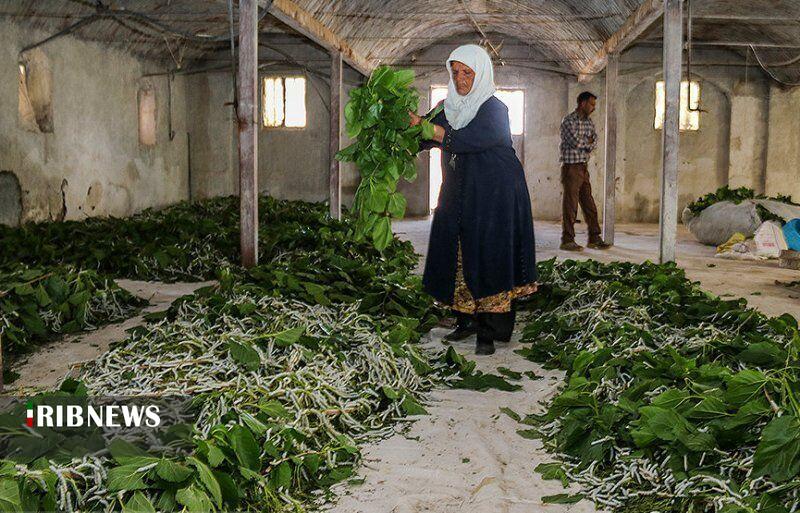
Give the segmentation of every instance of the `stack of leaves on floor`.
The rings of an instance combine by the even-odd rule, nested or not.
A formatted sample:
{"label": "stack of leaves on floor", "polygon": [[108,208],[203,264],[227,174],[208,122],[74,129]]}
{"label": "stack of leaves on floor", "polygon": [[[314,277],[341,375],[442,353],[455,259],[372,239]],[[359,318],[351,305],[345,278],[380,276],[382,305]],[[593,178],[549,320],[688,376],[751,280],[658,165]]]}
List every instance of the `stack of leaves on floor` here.
{"label": "stack of leaves on floor", "polygon": [[385,305],[401,316],[426,315],[432,305],[420,292],[419,279],[410,272],[418,261],[410,243],[394,239],[382,253],[369,243],[354,243],[352,222],[329,219],[325,205],[291,201],[279,201],[266,196],[260,198],[260,254],[263,265],[248,275],[236,266],[239,255],[238,198],[230,197],[191,203],[185,202],[160,210],[148,210],[127,219],[93,218],[82,221],[29,224],[16,228],[0,225],[0,246],[15,249],[0,253],[0,339],[9,355],[52,338],[53,334],[70,333],[127,317],[140,302],[114,285],[110,277],[168,281],[214,279],[223,268],[232,267],[241,280],[270,281],[275,292],[303,293],[307,299],[322,303],[338,300],[355,301],[365,295],[362,307],[366,312]]}
{"label": "stack of leaves on floor", "polygon": [[795,319],[787,314],[773,319],[747,307],[744,300],[725,301],[704,292],[673,265],[582,262],[542,263],[542,279],[546,284],[531,305],[532,320],[524,329],[524,341],[530,344],[518,352],[532,360],[567,372],[566,384],[542,415],[530,414],[522,420],[534,428],[525,434],[538,434],[560,462],[538,468],[546,477],[579,484],[585,496],[608,510],[627,512],[664,512],[709,511],[729,513],[765,512],[782,513],[795,512],[800,504],[800,337]]}
{"label": "stack of leaves on floor", "polygon": [[[695,215],[699,214],[708,207],[714,204],[725,201],[731,202],[737,204],[747,200],[756,199],[761,199],[772,200],[791,205],[800,206],[800,204],[794,202],[791,196],[783,195],[778,195],[775,197],[769,197],[763,194],[756,194],[754,190],[746,187],[740,187],[733,190],[726,185],[713,192],[699,198],[686,207]],[[762,221],[775,221],[782,225],[788,221],[775,214],[760,204],[756,206],[759,216]]]}
{"label": "stack of leaves on floor", "polygon": [[[0,253],[0,269],[6,269],[23,263],[43,267],[68,264],[80,269],[92,270],[120,278],[166,281],[197,281],[215,278],[221,268],[238,265],[239,259],[239,205],[237,197],[225,197],[191,203],[182,202],[161,210],[149,209],[128,218],[90,218],[83,221],[49,222],[29,224],[16,228],[0,225],[0,247],[9,247],[15,250]],[[263,263],[301,251],[334,251],[342,257],[388,263],[402,255],[400,265],[416,264],[412,252],[404,251],[408,244],[392,239],[383,254],[367,243],[355,243],[352,236],[355,230],[346,213],[344,221],[330,219],[325,204],[278,200],[264,195],[259,200],[259,256]]]}
{"label": "stack of leaves on floor", "polygon": [[113,281],[92,271],[79,271],[69,267],[32,268],[17,266],[12,270],[0,272],[0,340],[5,356],[22,354],[31,351],[36,345],[51,339],[57,335],[96,328],[100,324],[126,319],[144,303],[116,285]]}
{"label": "stack of leaves on floor", "polygon": [[[310,490],[322,488],[350,477],[359,454],[357,442],[393,431],[390,421],[403,416],[426,413],[418,398],[433,382],[434,365],[406,339],[385,331],[371,316],[358,312],[357,305],[315,305],[273,296],[256,286],[231,282],[203,290],[174,308],[166,318],[135,330],[128,339],[114,345],[108,353],[81,370],[79,387],[70,381],[70,390],[97,396],[191,396],[195,405],[192,426],[180,437],[184,449],[170,456],[131,448],[132,441],[115,440],[108,451],[88,454],[72,449],[83,444],[62,443],[44,456],[34,453],[14,466],[6,465],[0,483],[0,501],[16,510],[261,511],[302,511]],[[416,334],[417,321],[406,319],[406,328]]]}

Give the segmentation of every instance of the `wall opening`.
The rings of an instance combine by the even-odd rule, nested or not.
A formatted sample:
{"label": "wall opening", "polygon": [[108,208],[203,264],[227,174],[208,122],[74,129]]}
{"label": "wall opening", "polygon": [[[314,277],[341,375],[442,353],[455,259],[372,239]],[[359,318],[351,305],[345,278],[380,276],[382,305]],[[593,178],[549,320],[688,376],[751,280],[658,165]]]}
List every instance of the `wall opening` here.
{"label": "wall opening", "polygon": [[[525,104],[524,91],[519,89],[510,89],[502,88],[497,90],[495,96],[506,104],[509,110],[509,119],[512,138],[521,160],[522,154],[516,146],[521,146],[524,134],[524,122]],[[438,148],[432,148],[429,154],[429,206],[431,213],[438,204],[438,198],[442,183],[441,152]],[[447,97],[448,88],[444,86],[431,86],[430,105],[434,107]]]}
{"label": "wall opening", "polygon": [[262,80],[262,124],[266,127],[304,128],[307,124],[306,97],[306,77],[267,77]]}
{"label": "wall opening", "polygon": [[41,49],[37,48],[24,54],[18,65],[18,105],[20,126],[26,130],[39,133],[53,133],[52,96],[52,79],[49,61]]}
{"label": "wall opening", "polygon": [[19,225],[22,214],[22,193],[19,181],[16,175],[9,171],[0,171],[0,224],[15,226]]}
{"label": "wall opening", "polygon": [[[680,92],[680,131],[697,131],[700,127],[700,83],[692,80],[691,84],[687,81],[682,81]],[[660,131],[663,127],[666,103],[665,92],[665,85],[664,81],[657,81],[656,83],[654,128]]]}
{"label": "wall opening", "polygon": [[156,145],[156,120],[157,108],[155,91],[151,84],[140,87],[138,94],[138,109],[139,131],[139,141],[142,146],[152,146]]}

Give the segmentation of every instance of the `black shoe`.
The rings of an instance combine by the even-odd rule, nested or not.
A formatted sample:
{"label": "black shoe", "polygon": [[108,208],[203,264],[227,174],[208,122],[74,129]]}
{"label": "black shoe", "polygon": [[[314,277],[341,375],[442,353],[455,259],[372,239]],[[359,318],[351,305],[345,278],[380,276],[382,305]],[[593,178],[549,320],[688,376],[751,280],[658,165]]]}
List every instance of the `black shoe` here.
{"label": "black shoe", "polygon": [[472,323],[465,326],[457,326],[454,330],[443,337],[444,340],[449,341],[460,341],[465,339],[477,333],[477,327]]}
{"label": "black shoe", "polygon": [[495,348],[493,340],[489,339],[479,338],[476,345],[475,355],[491,355],[495,353]]}

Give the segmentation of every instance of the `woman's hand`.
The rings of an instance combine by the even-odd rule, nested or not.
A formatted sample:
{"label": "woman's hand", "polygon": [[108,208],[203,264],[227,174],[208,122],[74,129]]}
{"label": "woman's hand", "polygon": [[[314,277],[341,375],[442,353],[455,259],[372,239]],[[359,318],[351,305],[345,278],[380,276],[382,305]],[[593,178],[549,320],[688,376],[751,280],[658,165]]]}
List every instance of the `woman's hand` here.
{"label": "woman's hand", "polygon": [[415,113],[410,111],[409,110],[410,122],[410,126],[412,127],[417,126],[422,122],[422,118]]}

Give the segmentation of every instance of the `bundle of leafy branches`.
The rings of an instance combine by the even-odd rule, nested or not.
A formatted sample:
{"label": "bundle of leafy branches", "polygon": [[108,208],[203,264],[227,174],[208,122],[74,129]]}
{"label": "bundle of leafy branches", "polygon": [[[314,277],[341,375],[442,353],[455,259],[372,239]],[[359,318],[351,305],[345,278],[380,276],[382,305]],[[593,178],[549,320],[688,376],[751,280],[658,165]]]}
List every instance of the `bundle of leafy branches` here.
{"label": "bundle of leafy branches", "polygon": [[[548,284],[531,304],[533,320],[524,329],[524,341],[531,344],[519,352],[532,360],[567,371],[566,387],[555,397],[544,415],[529,415],[523,420],[534,428],[522,434],[541,437],[561,461],[538,467],[545,477],[580,484],[586,497],[616,512],[667,512],[708,511],[731,513],[796,511],[800,503],[800,366],[797,321],[787,314],[773,319],[747,307],[743,300],[725,301],[702,291],[674,265],[582,262],[569,261],[559,264],[549,261],[542,264],[542,280]],[[580,497],[559,497],[569,501]]]}
{"label": "bundle of leafy branches", "polygon": [[337,153],[337,159],[347,162],[355,162],[360,172],[361,180],[354,199],[354,209],[357,215],[355,236],[360,240],[368,237],[380,251],[392,241],[391,218],[403,218],[407,203],[405,199],[396,189],[401,177],[410,182],[417,178],[415,159],[420,149],[420,138],[429,139],[433,137],[433,125],[427,120],[415,127],[410,127],[408,111],[416,112],[419,105],[419,94],[411,85],[414,80],[414,72],[410,70],[393,70],[385,65],[376,69],[365,86],[353,89],[345,109],[345,117],[348,136],[358,141]]}
{"label": "bundle of leafy branches", "polygon": [[[766,199],[799,206],[800,204],[794,203],[791,196],[779,195],[775,197],[771,197],[761,194],[756,194],[754,190],[746,187],[731,189],[726,185],[713,192],[699,198],[686,207],[695,215],[700,213],[708,207],[716,203],[726,201],[732,202],[738,204],[745,200],[758,199]],[[786,220],[774,214],[761,205],[757,205],[758,214],[763,221],[773,220],[785,224]]]}
{"label": "bundle of leafy branches", "polygon": [[[31,351],[36,345],[52,339],[56,335],[94,329],[99,325],[127,318],[145,303],[116,285],[113,281],[92,271],[79,271],[69,267],[32,268],[17,266],[14,270],[0,272],[0,342],[5,356],[12,356]],[[10,360],[5,360],[6,367]]]}

